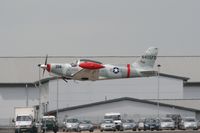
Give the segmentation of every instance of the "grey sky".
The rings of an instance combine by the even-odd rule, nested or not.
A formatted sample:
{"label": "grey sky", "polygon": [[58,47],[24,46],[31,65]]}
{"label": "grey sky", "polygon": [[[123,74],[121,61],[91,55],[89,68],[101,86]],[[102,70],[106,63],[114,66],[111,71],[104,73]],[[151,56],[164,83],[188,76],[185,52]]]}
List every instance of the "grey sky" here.
{"label": "grey sky", "polygon": [[122,56],[127,55],[139,55],[150,46],[155,46],[159,48],[159,55],[200,55],[200,15],[199,0],[16,0],[0,0],[0,56],[17,56],[52,55],[75,55],[79,56],[112,55]]}

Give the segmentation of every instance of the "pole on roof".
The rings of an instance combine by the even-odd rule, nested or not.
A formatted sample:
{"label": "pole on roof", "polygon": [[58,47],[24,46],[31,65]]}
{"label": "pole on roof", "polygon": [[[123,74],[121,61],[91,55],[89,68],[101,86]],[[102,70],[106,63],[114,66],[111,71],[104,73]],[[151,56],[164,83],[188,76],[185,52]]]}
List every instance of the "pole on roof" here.
{"label": "pole on roof", "polygon": [[29,97],[28,88],[28,86],[27,83],[25,89],[26,87],[26,107],[30,106],[29,105],[28,101]]}
{"label": "pole on roof", "polygon": [[56,111],[57,121],[58,123],[58,114],[59,102],[59,80],[57,76],[57,106]]}
{"label": "pole on roof", "polygon": [[41,69],[39,66],[39,80],[38,84],[39,92],[39,123],[41,123],[42,113],[41,99]]}
{"label": "pole on roof", "polygon": [[160,116],[160,106],[159,102],[160,96],[160,69],[161,65],[159,63],[157,66],[158,70],[157,75],[157,112],[158,110],[157,115],[158,119]]}

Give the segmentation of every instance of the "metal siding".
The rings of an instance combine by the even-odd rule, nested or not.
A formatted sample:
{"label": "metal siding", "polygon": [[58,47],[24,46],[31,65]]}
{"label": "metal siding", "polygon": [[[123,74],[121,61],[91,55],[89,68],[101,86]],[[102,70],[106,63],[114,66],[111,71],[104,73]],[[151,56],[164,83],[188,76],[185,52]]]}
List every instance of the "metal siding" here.
{"label": "metal siding", "polygon": [[184,86],[183,90],[184,92],[184,97],[183,95],[184,99],[199,99],[200,101],[200,86]]}
{"label": "metal siding", "polygon": [[[122,97],[131,97],[141,99],[157,99],[158,83],[157,77],[151,77],[147,78],[139,78],[125,79],[107,80],[91,82],[91,81],[80,82],[76,81],[70,81],[67,83],[61,80],[59,80],[59,108],[71,107],[72,106],[81,105],[91,103],[102,101],[106,99],[114,99]],[[168,98],[173,99],[182,99],[183,97],[183,81],[178,79],[162,77],[160,75],[160,99],[164,99]],[[51,81],[49,86],[50,102],[50,110],[52,110],[56,108],[56,95],[57,81]]]}
{"label": "metal siding", "polygon": [[[27,95],[28,94],[28,103],[29,107],[35,106],[39,104],[39,100],[38,102],[39,96],[39,89],[34,87],[28,87],[26,91],[25,85],[24,87],[1,87],[0,90],[0,103],[1,107],[0,114],[1,112],[0,119],[0,125],[8,125],[10,120],[14,117],[14,107],[26,107],[26,103]],[[42,88],[42,96],[41,101],[45,103],[48,101],[48,84],[44,84],[44,85]],[[28,89],[28,92],[27,91]]]}
{"label": "metal siding", "polygon": [[[27,93],[25,87],[23,88],[14,87],[10,88],[8,87],[4,87],[6,88],[0,88],[0,94],[1,108],[2,106],[0,113],[1,111],[0,120],[0,125],[8,124],[10,123],[6,123],[2,120],[6,120],[6,122],[10,122],[7,120],[14,118],[14,107],[25,107],[26,105],[26,99]],[[29,106],[33,106],[38,104],[38,98],[37,93],[38,95],[38,90],[34,88],[28,88],[28,95],[29,101],[28,99]]]}
{"label": "metal siding", "polygon": [[[200,110],[200,105],[199,107],[200,103],[200,100],[196,99],[163,99],[159,101],[162,103],[173,105],[178,106],[189,108],[190,108],[198,110]],[[158,100],[150,100],[155,102]]]}
{"label": "metal siding", "polygon": [[[158,114],[158,110],[157,105],[155,105],[144,103],[135,102],[125,100],[127,101],[122,101],[118,102],[105,104],[96,106],[89,107],[78,109],[68,111],[60,112],[59,113],[59,119],[61,123],[65,117],[74,117],[80,119],[89,119],[93,121],[94,122],[99,122],[104,119],[103,118],[104,114],[110,112],[117,112],[121,113],[122,117],[125,118],[132,118],[136,120],[143,117],[156,117]],[[167,115],[165,114],[174,113],[178,113],[182,115],[183,116],[194,116],[195,118],[195,112],[191,111],[182,110],[174,108],[160,106],[159,111],[160,109],[160,115],[161,117]]]}

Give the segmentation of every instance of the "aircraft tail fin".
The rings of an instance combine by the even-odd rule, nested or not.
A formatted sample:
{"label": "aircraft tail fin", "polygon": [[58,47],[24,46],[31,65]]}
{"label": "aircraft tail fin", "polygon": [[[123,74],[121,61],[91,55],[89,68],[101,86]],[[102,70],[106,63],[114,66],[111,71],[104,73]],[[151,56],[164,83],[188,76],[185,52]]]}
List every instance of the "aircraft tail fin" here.
{"label": "aircraft tail fin", "polygon": [[145,68],[153,69],[153,67],[155,63],[157,56],[158,52],[158,48],[154,47],[149,47],[151,48],[148,48],[144,55],[143,55],[135,62],[132,64],[136,67]]}

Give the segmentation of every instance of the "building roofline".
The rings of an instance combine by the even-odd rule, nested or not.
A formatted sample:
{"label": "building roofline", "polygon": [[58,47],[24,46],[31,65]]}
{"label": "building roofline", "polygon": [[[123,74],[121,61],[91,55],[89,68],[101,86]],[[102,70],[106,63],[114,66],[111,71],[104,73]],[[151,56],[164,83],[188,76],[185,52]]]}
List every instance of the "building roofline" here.
{"label": "building roofline", "polygon": [[200,86],[200,82],[186,82],[185,81],[184,86]]}
{"label": "building roofline", "polygon": [[0,83],[0,87],[33,87],[36,86],[32,83]]}
{"label": "building roofline", "polygon": [[160,76],[162,76],[172,78],[180,79],[184,81],[187,81],[191,78],[179,76],[169,74],[161,73],[160,72]]}
{"label": "building roofline", "polygon": [[[103,101],[92,103],[81,105],[70,107],[59,109],[58,110],[60,112],[73,110],[78,109],[90,107],[95,106],[106,104],[117,102],[129,100],[128,101],[138,102],[150,104],[155,105],[157,105],[157,102],[150,101],[146,100],[139,99],[127,97],[124,97],[120,98],[114,99]],[[174,107],[174,108],[186,110],[191,111],[197,111],[199,112],[200,110],[195,109],[191,108],[182,107],[180,106],[167,104],[163,103],[159,103],[160,106],[169,107]],[[46,113],[48,114],[54,114],[58,111],[57,110],[53,110],[48,112]]]}
{"label": "building roofline", "polygon": [[[39,81],[34,81],[36,82],[26,82],[12,83],[0,83],[0,87],[9,87],[7,86],[11,87],[9,86],[14,87],[27,87],[25,86],[30,87],[35,87],[39,85]],[[41,84],[43,84],[49,82],[51,80],[57,79],[57,77],[47,77],[49,78],[45,78],[40,80]]]}
{"label": "building roofline", "polygon": [[[79,55],[81,56],[71,55],[67,56],[65,55],[62,55],[58,56],[48,56],[48,58],[129,58],[133,57],[133,58],[142,56],[140,55],[120,55],[122,56],[118,55],[98,55],[94,56],[96,55],[90,56],[83,56]],[[165,57],[175,58],[174,57],[176,58],[183,57],[185,58],[186,57],[200,57],[200,55],[160,55],[156,57],[166,58]],[[46,56],[36,56],[32,55],[34,56],[0,56],[0,58],[46,58]]]}

